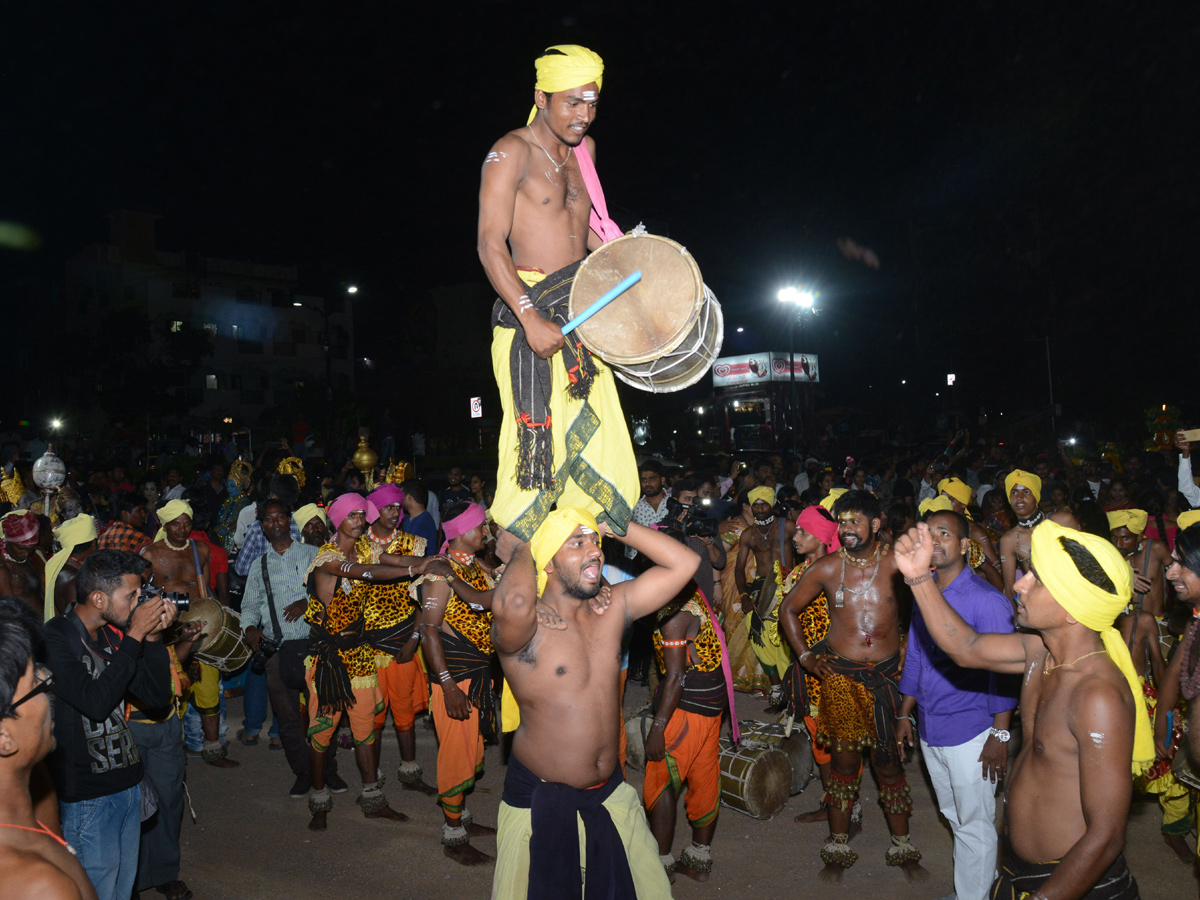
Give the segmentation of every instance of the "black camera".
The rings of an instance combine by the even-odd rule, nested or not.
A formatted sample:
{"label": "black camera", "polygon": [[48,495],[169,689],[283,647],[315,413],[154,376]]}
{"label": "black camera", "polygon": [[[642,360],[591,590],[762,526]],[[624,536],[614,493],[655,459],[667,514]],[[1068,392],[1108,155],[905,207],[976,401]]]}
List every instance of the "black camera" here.
{"label": "black camera", "polygon": [[252,654],[249,661],[249,667],[255,674],[260,675],[265,673],[267,662],[280,648],[280,642],[261,635],[259,641],[259,649]]}
{"label": "black camera", "polygon": [[190,593],[166,591],[149,583],[142,587],[138,600],[139,605],[156,596],[161,596],[164,601],[174,604],[180,613],[190,610]]}
{"label": "black camera", "polygon": [[718,534],[718,523],[703,517],[700,511],[691,506],[685,506],[676,498],[668,496],[666,500],[667,510],[666,514],[660,523],[660,527],[680,535],[698,537],[716,538]]}

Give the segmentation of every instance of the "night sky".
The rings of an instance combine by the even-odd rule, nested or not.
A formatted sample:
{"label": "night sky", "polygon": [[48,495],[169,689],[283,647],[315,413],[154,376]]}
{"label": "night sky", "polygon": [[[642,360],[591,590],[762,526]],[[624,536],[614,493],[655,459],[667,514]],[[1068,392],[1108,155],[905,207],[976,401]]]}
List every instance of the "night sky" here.
{"label": "night sky", "polygon": [[[1015,417],[1047,406],[1043,335],[1050,335],[1056,395],[1067,418],[1141,427],[1142,409],[1157,403],[1194,404],[1194,272],[1200,187],[1196,176],[1200,17],[1193,3],[898,3],[859,1],[822,4],[575,3],[544,7],[508,2],[432,4],[437,13],[409,14],[407,4],[252,3],[239,5],[137,4],[137,14],[115,16],[106,4],[23,5],[6,10],[0,219],[33,225],[45,242],[35,255],[0,250],[0,289],[29,276],[60,280],[63,259],[106,234],[105,211],[126,206],[160,213],[159,247],[301,266],[307,286],[323,291],[349,280],[361,285],[365,314],[396,316],[434,287],[485,281],[474,250],[479,164],[495,139],[523,123],[531,102],[534,56],[554,42],[587,43],[607,62],[600,114],[591,132],[611,213],[625,229],[639,222],[688,246],[726,310],[728,354],[786,346],[786,324],[774,295],[786,283],[819,289],[821,311],[800,349],[822,355],[823,406],[925,411],[990,409]],[[834,242],[848,236],[879,255],[878,271],[844,258]],[[361,354],[387,357],[360,327]],[[950,371],[959,375],[954,395],[943,392]]]}

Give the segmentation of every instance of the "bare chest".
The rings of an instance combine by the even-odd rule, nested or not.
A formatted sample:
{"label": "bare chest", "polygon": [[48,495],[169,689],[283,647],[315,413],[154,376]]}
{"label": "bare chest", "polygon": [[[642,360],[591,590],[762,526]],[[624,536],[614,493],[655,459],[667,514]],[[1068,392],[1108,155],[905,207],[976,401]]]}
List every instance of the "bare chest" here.
{"label": "bare chest", "polygon": [[191,553],[177,553],[170,551],[170,556],[165,552],[158,552],[151,559],[155,585],[171,591],[189,592],[196,596],[200,594],[200,587]]}

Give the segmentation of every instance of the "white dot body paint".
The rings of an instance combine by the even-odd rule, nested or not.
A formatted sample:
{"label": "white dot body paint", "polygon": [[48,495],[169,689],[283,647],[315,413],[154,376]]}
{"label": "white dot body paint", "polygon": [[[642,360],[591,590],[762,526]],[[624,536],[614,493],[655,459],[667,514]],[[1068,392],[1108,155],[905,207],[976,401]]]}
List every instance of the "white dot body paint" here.
{"label": "white dot body paint", "polygon": [[1096,749],[1102,749],[1106,740],[1106,736],[1102,733],[1093,731],[1088,733]]}
{"label": "white dot body paint", "polygon": [[591,90],[584,90],[582,93],[584,101],[590,101],[595,100],[596,96],[596,92]]}
{"label": "white dot body paint", "polygon": [[485,164],[494,162],[498,162],[507,157],[506,153],[502,151],[493,151],[488,153],[487,157],[485,159]]}

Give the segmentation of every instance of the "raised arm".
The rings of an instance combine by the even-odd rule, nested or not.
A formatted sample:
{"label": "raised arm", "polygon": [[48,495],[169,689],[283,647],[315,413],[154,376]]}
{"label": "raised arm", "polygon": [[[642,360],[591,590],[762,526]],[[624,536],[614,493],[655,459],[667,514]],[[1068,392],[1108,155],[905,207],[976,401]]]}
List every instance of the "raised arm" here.
{"label": "raised arm", "polygon": [[958,665],[969,668],[989,669],[996,672],[1018,674],[1023,672],[1028,655],[1027,640],[1041,642],[1036,637],[1017,634],[979,634],[948,604],[930,573],[932,546],[928,525],[922,522],[897,539],[894,550],[899,570],[911,587],[931,637]]}
{"label": "raised arm", "polygon": [[518,276],[508,245],[508,239],[512,230],[518,191],[527,171],[529,156],[529,143],[511,134],[496,141],[482,166],[477,241],[478,254],[489,280],[499,296],[521,323],[531,348],[542,358],[547,358],[563,346],[564,340],[560,328],[544,318],[528,304],[527,290]]}
{"label": "raised arm", "polygon": [[655,564],[641,575],[632,580],[616,585],[613,589],[613,602],[624,601],[629,618],[636,619],[659,609],[676,596],[694,576],[700,564],[700,557],[684,544],[655,529],[648,528],[631,522],[624,540],[626,544],[645,556]]}
{"label": "raised arm", "polygon": [[[1117,691],[1123,690],[1108,683],[1079,689],[1067,724],[1078,745],[1079,783],[1086,831],[1063,857],[1061,862],[1041,889],[1042,895],[1052,898],[1080,898],[1085,896],[1123,849],[1131,796],[1129,785],[1130,761],[1133,749],[1134,721],[1129,713],[1128,692],[1122,698]],[[1104,734],[1105,740],[1095,741],[1095,734]]]}
{"label": "raised arm", "polygon": [[521,651],[533,638],[537,629],[537,583],[535,566],[529,546],[507,531],[502,531],[497,539],[497,554],[506,564],[503,576],[493,592],[492,604],[493,624],[493,643],[499,653],[512,654]]}

